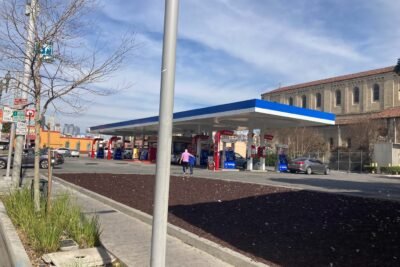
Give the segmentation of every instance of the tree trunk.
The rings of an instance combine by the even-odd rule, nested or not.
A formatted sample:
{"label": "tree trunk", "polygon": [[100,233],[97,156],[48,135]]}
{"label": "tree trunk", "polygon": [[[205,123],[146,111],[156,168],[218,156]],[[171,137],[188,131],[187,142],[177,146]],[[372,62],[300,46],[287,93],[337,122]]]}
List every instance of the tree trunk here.
{"label": "tree trunk", "polygon": [[[36,108],[35,117],[35,150],[34,171],[34,203],[35,211],[40,211],[40,195],[39,188],[40,172],[39,174],[40,166],[40,116],[40,97],[37,97],[35,103],[35,110]],[[51,159],[48,159],[48,164],[51,164]]]}

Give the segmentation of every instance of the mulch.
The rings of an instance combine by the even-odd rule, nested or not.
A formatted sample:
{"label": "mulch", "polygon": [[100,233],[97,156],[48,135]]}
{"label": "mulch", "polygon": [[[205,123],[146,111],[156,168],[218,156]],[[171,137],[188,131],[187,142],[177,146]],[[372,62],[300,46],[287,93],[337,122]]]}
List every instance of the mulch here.
{"label": "mulch", "polygon": [[[272,266],[400,266],[400,203],[387,201],[300,190],[199,178],[171,177],[169,204],[169,222],[184,229]],[[152,215],[154,179],[154,175],[118,174],[86,174],[58,174],[59,177],[144,212]]]}

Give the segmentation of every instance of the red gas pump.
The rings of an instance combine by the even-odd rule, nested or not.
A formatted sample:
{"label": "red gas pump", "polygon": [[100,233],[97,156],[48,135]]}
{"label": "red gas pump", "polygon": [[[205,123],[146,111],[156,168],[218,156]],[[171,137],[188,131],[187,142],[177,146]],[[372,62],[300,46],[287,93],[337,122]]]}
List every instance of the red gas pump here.
{"label": "red gas pump", "polygon": [[258,157],[261,158],[265,158],[266,156],[266,147],[264,146],[260,146],[259,148],[258,146],[257,153]]}
{"label": "red gas pump", "polygon": [[92,142],[91,154],[91,158],[94,158],[95,156],[94,148],[97,141],[98,142],[105,140],[102,138],[94,138]]}
{"label": "red gas pump", "polygon": [[152,162],[156,160],[157,150],[156,143],[153,143],[153,144],[149,146],[148,155],[148,159],[151,163]]}
{"label": "red gas pump", "polygon": [[251,145],[251,157],[254,158],[257,156],[257,150],[255,145]]}
{"label": "red gas pump", "polygon": [[231,136],[235,133],[233,131],[229,130],[220,130],[222,131],[217,131],[215,135],[214,150],[214,162],[215,170],[219,170],[220,160],[219,150],[219,146],[221,135],[226,135]]}
{"label": "red gas pump", "polygon": [[107,159],[110,160],[112,156],[111,147],[112,147],[112,143],[120,139],[120,137],[114,136],[110,138],[108,142],[108,150]]}

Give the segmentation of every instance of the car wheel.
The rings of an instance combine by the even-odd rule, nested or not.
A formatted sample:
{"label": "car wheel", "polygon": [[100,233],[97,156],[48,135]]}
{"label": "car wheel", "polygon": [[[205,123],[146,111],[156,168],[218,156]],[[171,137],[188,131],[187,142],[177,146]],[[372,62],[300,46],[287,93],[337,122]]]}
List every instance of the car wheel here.
{"label": "car wheel", "polygon": [[309,167],[307,167],[306,172],[306,174],[311,175],[312,173],[312,169]]}
{"label": "car wheel", "polygon": [[40,168],[43,169],[47,169],[48,167],[48,160],[42,160],[40,163]]}
{"label": "car wheel", "polygon": [[7,165],[6,161],[2,160],[0,160],[0,169],[5,169]]}
{"label": "car wheel", "polygon": [[243,165],[243,169],[246,170],[247,170],[247,163],[244,163]]}
{"label": "car wheel", "polygon": [[290,173],[296,173],[296,170],[290,170]]}
{"label": "car wheel", "polygon": [[324,174],[327,175],[330,173],[330,169],[328,168],[326,168]]}

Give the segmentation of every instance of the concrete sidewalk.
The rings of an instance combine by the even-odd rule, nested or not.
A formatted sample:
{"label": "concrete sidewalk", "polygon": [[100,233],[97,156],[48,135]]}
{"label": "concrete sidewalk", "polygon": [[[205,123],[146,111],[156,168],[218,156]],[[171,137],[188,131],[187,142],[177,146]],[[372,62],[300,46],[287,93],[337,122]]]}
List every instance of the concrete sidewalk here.
{"label": "concrete sidewalk", "polygon": [[[95,199],[73,190],[73,196],[86,214],[97,214],[102,229],[101,240],[104,246],[112,253],[124,263],[129,266],[150,266],[151,236],[151,226],[139,220],[125,214]],[[217,267],[221,266],[232,266],[200,250],[186,244],[174,237],[167,236],[167,247],[166,266],[189,266],[194,267],[213,266]],[[59,193],[71,190],[58,182],[54,181],[54,192]]]}

